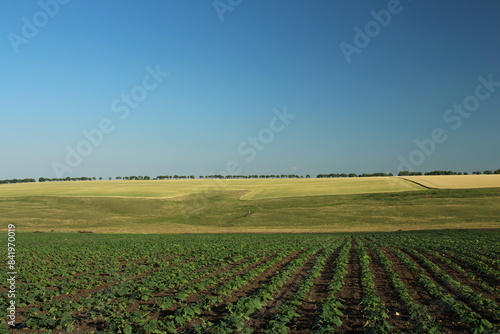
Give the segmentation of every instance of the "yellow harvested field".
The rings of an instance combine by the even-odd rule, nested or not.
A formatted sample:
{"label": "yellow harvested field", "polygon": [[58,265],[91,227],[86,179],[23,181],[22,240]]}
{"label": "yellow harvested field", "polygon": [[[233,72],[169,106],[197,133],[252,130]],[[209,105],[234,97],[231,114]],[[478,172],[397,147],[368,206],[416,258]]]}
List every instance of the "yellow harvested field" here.
{"label": "yellow harvested field", "polygon": [[395,192],[419,190],[425,190],[418,185],[408,181],[392,177],[362,177],[360,178],[343,178],[321,179],[303,179],[281,180],[274,180],[275,182],[271,184],[256,184],[246,193],[240,199],[251,200],[273,198],[308,196],[341,195],[353,194],[376,193]]}
{"label": "yellow harvested field", "polygon": [[400,178],[392,177],[365,177],[363,178],[309,179],[246,179],[224,180],[159,180],[137,181],[96,181],[10,184],[0,185],[0,197],[49,196],[90,197],[116,197],[139,198],[172,198],[192,194],[205,194],[228,191],[242,191],[241,200],[249,200],[290,197],[336,195],[409,191],[416,190],[426,190],[423,187]]}
{"label": "yellow harvested field", "polygon": [[425,187],[443,189],[461,189],[484,188],[489,188],[500,187],[500,174],[496,174],[492,175],[443,175],[421,176],[416,176],[400,177],[402,178],[419,184]]}

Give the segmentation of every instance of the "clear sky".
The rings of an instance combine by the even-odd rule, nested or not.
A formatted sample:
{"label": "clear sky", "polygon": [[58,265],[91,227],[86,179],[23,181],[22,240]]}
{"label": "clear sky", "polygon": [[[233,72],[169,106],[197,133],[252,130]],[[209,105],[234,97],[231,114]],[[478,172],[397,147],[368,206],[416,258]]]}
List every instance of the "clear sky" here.
{"label": "clear sky", "polygon": [[0,1],[0,178],[88,176],[109,177],[132,175],[205,175],[214,173],[263,174],[311,174],[337,172],[396,172],[401,169],[470,171],[500,168],[500,2],[495,0],[475,1],[355,1],[307,0],[134,1],[60,0],[16,1]]}

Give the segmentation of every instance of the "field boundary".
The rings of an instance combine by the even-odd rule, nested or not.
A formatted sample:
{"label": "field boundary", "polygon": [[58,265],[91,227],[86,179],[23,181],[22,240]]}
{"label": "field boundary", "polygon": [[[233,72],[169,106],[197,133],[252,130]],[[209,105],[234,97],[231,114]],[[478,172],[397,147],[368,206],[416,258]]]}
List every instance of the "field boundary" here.
{"label": "field boundary", "polygon": [[500,175],[496,174],[486,175],[432,175],[410,176],[398,176],[398,178],[408,181],[428,189],[477,189],[500,188]]}
{"label": "field boundary", "polygon": [[413,183],[430,190],[439,189],[443,189],[441,188],[428,186],[418,182],[414,180],[408,179],[405,177],[396,176],[399,178],[407,181]]}

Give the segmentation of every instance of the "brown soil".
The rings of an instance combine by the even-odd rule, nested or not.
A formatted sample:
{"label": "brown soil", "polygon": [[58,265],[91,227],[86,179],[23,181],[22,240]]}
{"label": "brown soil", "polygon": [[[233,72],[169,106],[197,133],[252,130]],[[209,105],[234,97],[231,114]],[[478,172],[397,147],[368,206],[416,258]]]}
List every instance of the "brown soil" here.
{"label": "brown soil", "polygon": [[444,262],[439,258],[431,254],[425,253],[426,257],[437,265],[445,272],[455,280],[459,282],[464,285],[466,285],[473,289],[477,294],[481,294],[483,298],[488,298],[497,302],[500,297],[497,295],[492,294],[484,290],[481,286],[477,281],[470,278],[464,273],[456,270],[452,267]]}
{"label": "brown soil", "polygon": [[398,274],[400,278],[412,295],[414,302],[415,302],[426,307],[429,313],[433,318],[442,328],[442,332],[451,334],[456,333],[468,333],[468,330],[461,324],[457,322],[455,316],[441,307],[438,301],[429,294],[425,289],[420,286],[415,278],[415,274],[408,270],[408,269],[391,250],[390,248],[382,248],[385,254],[393,263],[393,270]]}
{"label": "brown soil", "polygon": [[413,257],[409,254],[412,259],[416,262],[429,278],[431,278],[437,285],[441,286],[444,290],[455,298],[459,302],[469,307],[476,312],[486,319],[490,321],[495,321],[491,317],[490,313],[483,310],[475,310],[473,305],[463,297],[451,286],[450,286],[430,270],[426,268],[422,261],[418,260],[417,258]]}
{"label": "brown soil", "polygon": [[353,245],[351,248],[348,256],[347,273],[344,279],[344,284],[338,296],[344,300],[345,309],[342,311],[345,315],[342,320],[343,324],[342,325],[341,333],[364,333],[364,321],[362,313],[362,307],[360,304],[362,300],[362,289],[360,277],[361,277],[361,269],[358,261],[357,248]]}
{"label": "brown soil", "polygon": [[373,280],[378,294],[384,303],[389,317],[388,321],[390,325],[404,332],[412,332],[412,327],[410,324],[411,319],[406,311],[406,309],[399,301],[397,294],[392,285],[391,282],[378,258],[372,249],[368,249],[368,253],[371,259],[370,270],[375,276]]}
{"label": "brown soil", "polygon": [[471,271],[472,272],[478,277],[479,277],[489,284],[492,287],[499,287],[500,285],[500,280],[498,280],[482,273],[478,271],[475,267],[463,261],[458,258],[453,257],[453,255],[448,254],[444,254],[444,256],[452,260],[461,266],[465,270]]}
{"label": "brown soil", "polygon": [[228,315],[227,305],[231,303],[235,303],[239,298],[254,294],[259,290],[262,285],[270,281],[276,272],[285,268],[290,262],[301,254],[305,249],[294,252],[288,255],[277,264],[272,267],[267,268],[264,272],[259,275],[251,282],[240,289],[234,292],[229,296],[223,299],[222,303],[207,311],[203,311],[200,317],[209,322],[216,323],[223,317]]}
{"label": "brown soil", "polygon": [[314,322],[320,314],[319,306],[321,305],[328,295],[328,287],[333,276],[334,263],[342,246],[340,246],[330,255],[325,264],[324,268],[323,268],[319,277],[317,277],[306,301],[300,305],[297,311],[301,316],[290,326],[290,333],[294,334],[305,333],[313,333]]}
{"label": "brown soil", "polygon": [[252,316],[252,318],[247,322],[247,326],[255,331],[255,333],[264,333],[268,328],[268,323],[278,311],[277,309],[287,300],[288,300],[293,293],[297,291],[303,279],[305,279],[308,273],[313,266],[316,258],[321,251],[318,251],[307,260],[304,265],[296,272],[292,276],[285,284],[275,295],[273,300],[261,310]]}

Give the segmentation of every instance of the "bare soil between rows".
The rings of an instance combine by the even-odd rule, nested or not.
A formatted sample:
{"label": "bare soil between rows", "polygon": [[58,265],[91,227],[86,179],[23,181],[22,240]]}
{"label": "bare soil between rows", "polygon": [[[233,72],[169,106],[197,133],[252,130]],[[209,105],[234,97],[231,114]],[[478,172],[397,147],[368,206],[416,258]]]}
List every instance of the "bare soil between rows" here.
{"label": "bare soil between rows", "polygon": [[[415,303],[424,306],[441,328],[442,333],[467,333],[471,330],[445,308],[418,283],[415,276],[394,252],[392,247],[381,247],[382,251],[392,263],[392,268],[398,275],[410,293]],[[344,314],[338,333],[365,333],[362,299],[363,291],[361,283],[361,269],[359,263],[359,255],[357,247],[353,244],[350,249],[348,256],[347,273],[344,278],[342,287],[336,296],[343,300]],[[234,291],[231,295],[223,297],[221,302],[209,310],[205,310],[193,321],[179,328],[179,333],[191,333],[195,325],[200,325],[200,320],[217,324],[229,316],[228,305],[237,302],[239,298],[256,294],[264,283],[269,282],[276,273],[283,269],[303,252],[307,251],[308,246],[298,250],[289,252],[279,261],[254,278],[251,282]],[[321,306],[327,296],[329,284],[333,276],[334,264],[341,248],[339,244],[331,253],[305,300],[297,308],[298,316],[289,325],[289,333],[295,334],[304,333],[309,334],[314,333],[314,324],[320,313]],[[394,332],[415,333],[417,324],[412,320],[402,304],[373,248],[378,246],[366,241],[368,254],[371,259],[370,270],[374,276],[376,291],[383,301],[390,317],[388,321],[394,328]],[[313,267],[316,259],[326,248],[322,248],[307,258],[301,268],[295,271],[290,279],[276,292],[272,301],[252,314],[245,324],[255,333],[266,333],[270,322],[278,311],[279,306],[289,300]],[[469,286],[476,292],[484,297],[495,301],[499,301],[499,296],[485,291],[476,282],[447,264],[438,257],[428,253],[422,253],[431,261],[435,263],[454,279]],[[155,297],[163,297],[171,295],[173,290],[155,294],[151,299],[144,302],[139,301],[130,305],[128,310],[136,309],[140,306],[151,308],[150,318],[165,321],[169,315],[173,315],[179,305],[175,305],[165,311],[159,311],[155,305]],[[84,312],[79,312],[73,333],[85,333],[93,331],[106,330],[106,324],[102,321],[93,321],[86,319]],[[408,255],[428,277],[460,301],[460,297],[451,290],[418,259]],[[209,286],[186,299],[186,303],[195,303],[205,296],[213,295],[214,288],[230,280],[230,276],[214,285]],[[238,261],[213,270],[191,283],[234,269],[249,258],[243,258]],[[234,273],[234,277],[242,275],[273,257],[277,253],[270,253],[255,259],[255,262]],[[10,330],[13,333],[44,333],[48,331],[22,328]],[[78,290],[77,295],[82,297],[98,291],[88,290]],[[147,272],[127,279],[140,281],[148,275]],[[480,310],[479,314],[485,319],[492,320],[487,313]],[[111,282],[100,286],[96,289],[110,288]],[[51,333],[68,333],[63,330],[52,330]],[[18,319],[25,321],[21,312]],[[71,295],[58,298],[71,299]],[[468,269],[461,261],[457,262]],[[205,332],[210,333],[210,328]]]}

